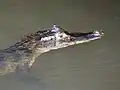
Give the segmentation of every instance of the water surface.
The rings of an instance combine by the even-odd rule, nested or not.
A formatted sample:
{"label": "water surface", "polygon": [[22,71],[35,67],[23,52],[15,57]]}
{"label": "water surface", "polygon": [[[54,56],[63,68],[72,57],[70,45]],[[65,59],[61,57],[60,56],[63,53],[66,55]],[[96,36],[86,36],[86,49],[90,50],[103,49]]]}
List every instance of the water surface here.
{"label": "water surface", "polygon": [[61,26],[69,31],[81,31],[85,32],[90,31],[94,29],[103,29],[105,33],[105,37],[102,39],[94,42],[73,46],[66,48],[49,52],[44,54],[40,56],[34,64],[31,70],[30,75],[26,75],[22,74],[18,76],[14,73],[3,76],[0,77],[0,86],[1,90],[119,90],[120,88],[120,55],[119,57],[120,51],[120,40],[119,42],[120,34],[119,36],[120,30],[120,2],[109,0],[1,0],[0,3],[0,49],[3,49],[14,43],[19,40],[22,36],[36,31],[40,29],[47,28],[51,28],[54,23]]}

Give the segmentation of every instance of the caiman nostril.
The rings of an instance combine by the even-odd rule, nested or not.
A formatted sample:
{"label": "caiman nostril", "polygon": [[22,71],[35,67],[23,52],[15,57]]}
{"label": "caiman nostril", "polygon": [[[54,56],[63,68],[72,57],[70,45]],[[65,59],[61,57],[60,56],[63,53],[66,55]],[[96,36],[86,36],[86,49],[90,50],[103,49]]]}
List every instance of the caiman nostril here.
{"label": "caiman nostril", "polygon": [[100,30],[101,36],[104,36],[104,34],[103,30]]}

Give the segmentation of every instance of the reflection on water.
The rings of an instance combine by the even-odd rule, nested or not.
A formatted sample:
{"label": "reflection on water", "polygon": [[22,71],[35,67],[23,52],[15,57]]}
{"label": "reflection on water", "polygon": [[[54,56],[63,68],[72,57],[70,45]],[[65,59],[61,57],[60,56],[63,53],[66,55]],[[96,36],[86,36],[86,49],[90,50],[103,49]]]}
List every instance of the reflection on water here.
{"label": "reflection on water", "polygon": [[118,2],[106,0],[90,0],[92,1],[86,0],[68,0],[70,1],[64,0],[33,0],[35,1],[29,0],[2,0],[0,3],[0,42],[1,42],[0,47],[1,49],[5,48],[14,43],[21,38],[21,36],[25,35],[29,33],[37,31],[37,28],[49,28],[55,23],[65,28],[69,31],[91,31],[91,29],[103,29],[105,32],[105,37],[101,40],[89,43],[73,46],[63,49],[53,51],[44,54],[39,57],[33,66],[31,70],[30,74],[22,74],[18,76],[14,73],[0,77],[0,86],[2,90],[41,90],[119,90],[120,86],[119,87],[120,82],[119,78],[120,74],[120,66],[119,55],[120,51],[119,42],[119,34],[120,14],[119,10],[120,6]]}

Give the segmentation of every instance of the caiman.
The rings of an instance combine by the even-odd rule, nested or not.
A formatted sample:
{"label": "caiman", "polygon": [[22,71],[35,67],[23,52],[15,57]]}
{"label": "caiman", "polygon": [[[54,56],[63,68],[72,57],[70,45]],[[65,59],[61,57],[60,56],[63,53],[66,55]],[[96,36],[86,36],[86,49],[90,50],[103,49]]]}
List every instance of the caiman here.
{"label": "caiman", "polygon": [[81,32],[69,32],[66,30],[65,30],[59,26],[55,25],[52,26],[54,27],[47,29],[38,31],[29,35],[25,36],[19,41],[13,45],[12,45],[9,47],[0,51],[0,75],[4,75],[11,72],[22,70],[26,70],[30,69],[33,64],[35,61],[36,57],[37,57],[43,53],[48,52],[48,51],[57,49],[67,47],[69,46],[78,44],[92,41],[100,39],[104,36],[104,32],[101,30],[93,30],[95,31],[85,33]]}

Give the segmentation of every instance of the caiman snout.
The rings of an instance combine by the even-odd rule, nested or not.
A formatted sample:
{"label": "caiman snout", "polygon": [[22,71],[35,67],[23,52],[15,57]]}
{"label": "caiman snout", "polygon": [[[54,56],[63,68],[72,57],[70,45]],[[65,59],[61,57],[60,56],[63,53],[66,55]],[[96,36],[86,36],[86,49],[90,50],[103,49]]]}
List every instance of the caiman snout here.
{"label": "caiman snout", "polygon": [[104,36],[104,34],[103,30],[95,30],[93,33],[94,36],[99,37]]}
{"label": "caiman snout", "polygon": [[77,37],[75,38],[79,37],[83,37],[88,39],[97,37],[101,37],[105,35],[104,34],[103,30],[96,30],[92,32],[82,33],[84,32],[74,32],[70,33],[66,31],[65,32],[66,34],[72,36],[73,37]]}

